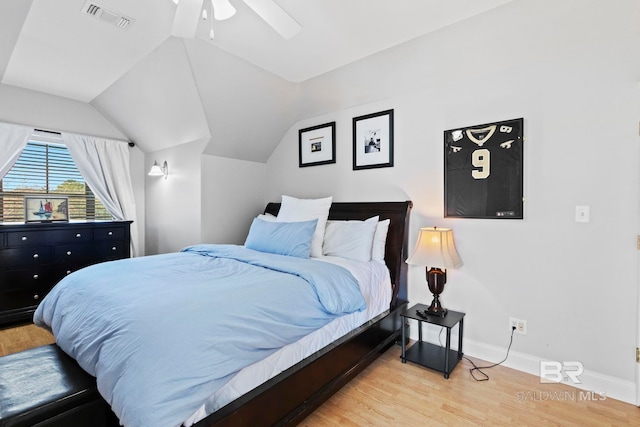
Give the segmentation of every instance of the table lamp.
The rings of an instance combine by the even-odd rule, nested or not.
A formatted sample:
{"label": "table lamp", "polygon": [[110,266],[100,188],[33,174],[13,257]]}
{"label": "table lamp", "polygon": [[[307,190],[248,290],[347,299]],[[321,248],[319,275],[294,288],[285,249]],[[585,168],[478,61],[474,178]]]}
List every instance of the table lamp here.
{"label": "table lamp", "polygon": [[462,263],[455,246],[452,229],[432,227],[431,228],[420,228],[417,241],[412,253],[406,262],[412,265],[418,265],[425,266],[427,271],[426,273],[429,290],[434,296],[432,303],[426,311],[426,314],[442,317],[446,316],[447,310],[440,304],[439,295],[443,292],[446,281],[446,268],[458,268]]}

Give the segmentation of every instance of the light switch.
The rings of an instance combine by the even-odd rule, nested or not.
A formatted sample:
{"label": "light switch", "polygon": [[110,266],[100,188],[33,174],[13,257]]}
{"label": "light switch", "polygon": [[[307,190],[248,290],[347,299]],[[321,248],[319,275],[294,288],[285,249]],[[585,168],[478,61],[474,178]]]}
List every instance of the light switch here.
{"label": "light switch", "polygon": [[588,206],[576,206],[575,215],[575,221],[579,223],[586,223],[590,222],[590,207]]}

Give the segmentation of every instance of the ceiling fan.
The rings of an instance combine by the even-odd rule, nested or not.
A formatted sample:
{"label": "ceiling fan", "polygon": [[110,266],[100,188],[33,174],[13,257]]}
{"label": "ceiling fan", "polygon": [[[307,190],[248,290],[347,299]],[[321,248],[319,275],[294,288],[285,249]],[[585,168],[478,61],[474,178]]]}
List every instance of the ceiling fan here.
{"label": "ceiling fan", "polygon": [[[258,15],[264,20],[277,32],[285,39],[289,39],[296,35],[301,29],[301,26],[273,0],[242,0]],[[177,5],[172,30],[172,35],[185,38],[194,38],[200,17],[207,18],[207,14],[208,5],[204,4],[204,0],[173,0]],[[206,0],[211,2],[211,9],[213,13],[212,19],[221,20],[227,19],[231,17],[235,14],[236,10],[229,2],[229,0]],[[213,39],[213,26],[210,33],[210,38]]]}

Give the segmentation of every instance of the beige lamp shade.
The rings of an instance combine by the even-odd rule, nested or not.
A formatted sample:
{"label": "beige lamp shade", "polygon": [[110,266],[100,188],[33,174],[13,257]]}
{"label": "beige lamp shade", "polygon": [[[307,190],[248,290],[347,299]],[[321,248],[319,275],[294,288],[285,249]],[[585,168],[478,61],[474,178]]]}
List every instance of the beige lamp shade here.
{"label": "beige lamp shade", "polygon": [[417,241],[412,253],[406,262],[412,265],[418,265],[443,269],[460,267],[462,263],[455,246],[452,229],[431,227],[431,228],[420,228]]}

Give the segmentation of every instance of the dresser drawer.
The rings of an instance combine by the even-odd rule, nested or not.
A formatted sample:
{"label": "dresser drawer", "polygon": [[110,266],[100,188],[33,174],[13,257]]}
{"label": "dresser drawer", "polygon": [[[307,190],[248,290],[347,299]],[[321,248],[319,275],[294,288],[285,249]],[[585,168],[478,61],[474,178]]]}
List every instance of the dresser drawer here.
{"label": "dresser drawer", "polygon": [[69,242],[86,242],[92,240],[92,230],[87,228],[85,229],[75,229],[52,230],[46,232],[47,238],[49,243]]}
{"label": "dresser drawer", "polygon": [[54,247],[54,263],[67,263],[88,265],[95,257],[93,253],[93,249],[91,244],[61,244]]}
{"label": "dresser drawer", "polygon": [[96,228],[94,230],[94,240],[119,240],[124,239],[125,235],[125,228],[120,226],[112,226],[114,227]]}
{"label": "dresser drawer", "polygon": [[26,266],[36,266],[45,264],[51,262],[52,258],[52,248],[49,246],[35,246],[31,247],[7,248],[0,251],[0,269],[5,269]]}
{"label": "dresser drawer", "polygon": [[95,247],[95,253],[96,257],[102,260],[110,260],[122,258],[124,257],[126,248],[125,245],[126,245],[124,241],[103,241],[101,242],[96,242]]}
{"label": "dresser drawer", "polygon": [[61,277],[57,277],[52,268],[48,266],[37,267],[0,271],[0,282],[2,285],[0,289],[3,291],[25,290],[43,288],[51,288]]}
{"label": "dresser drawer", "polygon": [[30,231],[26,230],[24,231],[17,231],[7,233],[7,246],[12,247],[24,246],[31,245],[37,245],[45,243],[48,241],[47,232],[35,230]]}
{"label": "dresser drawer", "polygon": [[38,230],[14,232],[7,233],[7,246],[12,247],[16,247],[30,245],[35,245],[48,244],[62,242],[86,242],[92,240],[92,231],[89,227],[84,229],[62,229]]}
{"label": "dresser drawer", "polygon": [[53,275],[55,279],[55,283],[61,280],[66,276],[78,270],[87,266],[87,264],[81,264],[70,263],[66,264],[60,264],[55,266]]}
{"label": "dresser drawer", "polygon": [[46,295],[50,288],[35,288],[30,290],[10,291],[0,293],[0,310],[2,311],[33,306],[37,306],[42,299]]}

